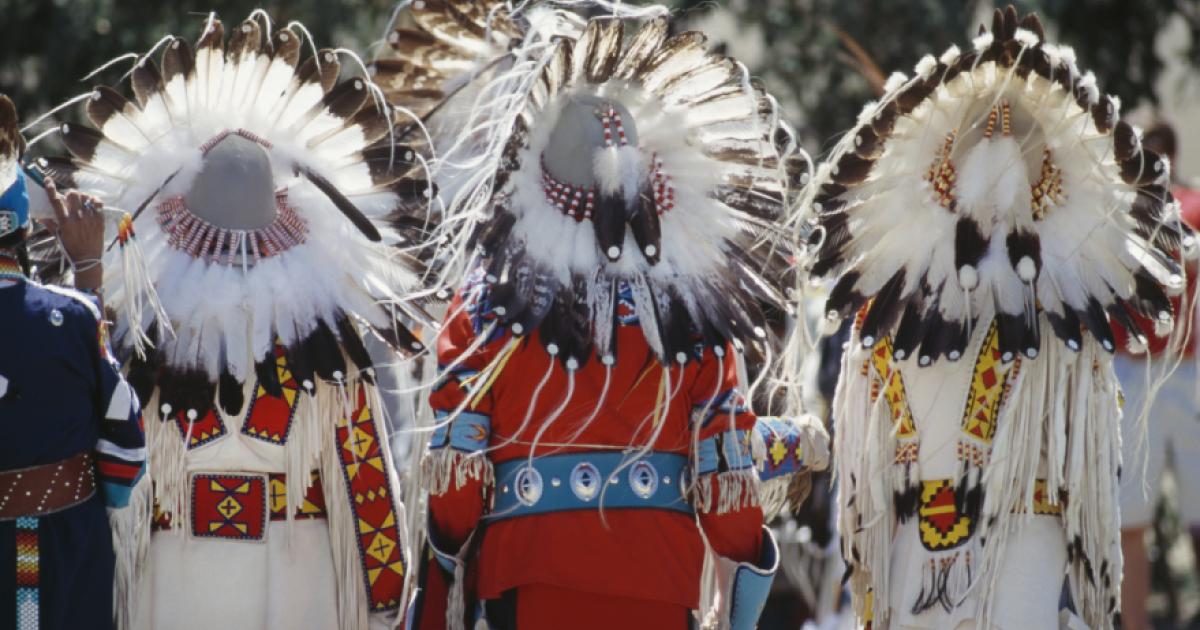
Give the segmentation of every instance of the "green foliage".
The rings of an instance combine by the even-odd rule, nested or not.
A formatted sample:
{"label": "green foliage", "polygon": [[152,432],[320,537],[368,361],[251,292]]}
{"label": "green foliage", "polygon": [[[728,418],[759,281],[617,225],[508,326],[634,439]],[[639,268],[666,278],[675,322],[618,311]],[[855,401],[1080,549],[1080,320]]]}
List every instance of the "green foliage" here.
{"label": "green foliage", "polygon": [[381,35],[395,2],[387,0],[179,0],[0,0],[0,92],[10,95],[24,120],[30,120],[62,101],[87,91],[94,83],[114,84],[129,67],[125,62],[99,75],[94,81],[80,82],[81,77],[111,59],[128,52],[144,52],[164,35],[173,33],[195,41],[209,12],[215,10],[228,29],[245,18],[254,8],[263,7],[279,24],[298,19],[309,29],[320,47],[342,46],[362,53]]}
{"label": "green foliage", "polygon": [[[670,4],[692,16],[717,7],[731,8],[742,24],[756,27],[767,51],[754,73],[764,78],[814,151],[825,148],[851,125],[863,104],[876,97],[872,86],[835,31],[842,30],[865,51],[884,76],[893,71],[909,72],[921,54],[939,53],[952,43],[964,45],[976,26],[978,0],[676,0]],[[79,79],[101,64],[126,52],[143,52],[167,32],[196,39],[208,11],[216,11],[230,26],[261,5],[277,20],[302,20],[321,46],[343,46],[369,56],[368,47],[379,38],[396,0],[175,0],[0,0],[0,91],[13,98],[26,121],[88,88],[93,84]],[[1019,0],[1021,11],[1038,10],[1060,42],[1075,46],[1081,66],[1096,71],[1101,89],[1119,95],[1128,106],[1153,96],[1151,85],[1161,66],[1153,51],[1153,38],[1170,14],[1182,13],[1189,21],[1193,36],[1192,61],[1200,67],[1200,6],[1193,0]],[[97,76],[98,82],[115,83],[129,64],[121,64]]]}

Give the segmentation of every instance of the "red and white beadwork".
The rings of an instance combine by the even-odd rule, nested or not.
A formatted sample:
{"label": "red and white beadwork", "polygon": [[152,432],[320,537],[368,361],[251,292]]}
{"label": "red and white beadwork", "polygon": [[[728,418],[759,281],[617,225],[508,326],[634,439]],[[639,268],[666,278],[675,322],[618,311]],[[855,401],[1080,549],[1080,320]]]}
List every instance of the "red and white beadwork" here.
{"label": "red and white beadwork", "polygon": [[223,228],[212,224],[197,216],[188,209],[182,196],[171,197],[160,203],[157,208],[159,225],[167,235],[169,244],[174,248],[187,253],[194,258],[206,259],[210,262],[232,265],[236,262],[249,262],[273,256],[305,242],[308,231],[308,223],[288,204],[287,190],[276,192],[275,200],[277,211],[276,218],[269,224],[261,228],[250,230],[239,230]]}
{"label": "red and white beadwork", "polygon": [[595,112],[602,124],[606,147],[613,147],[614,145],[622,147],[628,145],[628,143],[621,116],[612,106],[605,109],[600,109]]}
{"label": "red and white beadwork", "polygon": [[[596,199],[596,190],[594,186],[578,186],[558,181],[549,172],[543,160],[542,165],[542,176],[543,190],[547,200],[565,215],[578,221],[592,218]],[[655,202],[657,212],[659,216],[674,208],[675,192],[671,182],[671,176],[664,172],[662,162],[656,155],[652,157],[650,179],[650,186]]]}
{"label": "red and white beadwork", "polygon": [[248,130],[239,128],[240,129],[225,130],[205,142],[200,148],[202,153],[206,154],[221,141],[230,135],[238,135],[242,137],[258,143],[269,149],[273,146],[270,141]]}
{"label": "red and white beadwork", "polygon": [[666,212],[674,208],[675,192],[671,182],[671,176],[664,172],[662,162],[655,154],[652,158],[651,185],[655,200],[658,215],[662,215]]}
{"label": "red and white beadwork", "polygon": [[567,216],[579,221],[591,218],[595,206],[596,191],[594,186],[577,186],[561,182],[553,178],[548,172],[543,159],[542,168],[543,189],[548,201]]}

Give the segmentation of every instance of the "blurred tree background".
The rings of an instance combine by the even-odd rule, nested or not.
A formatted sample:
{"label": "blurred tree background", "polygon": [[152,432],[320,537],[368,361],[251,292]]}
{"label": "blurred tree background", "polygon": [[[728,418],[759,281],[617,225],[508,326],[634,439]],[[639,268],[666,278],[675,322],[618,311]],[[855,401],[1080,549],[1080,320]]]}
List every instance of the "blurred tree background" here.
{"label": "blurred tree background", "polygon": [[[731,55],[748,58],[750,67],[781,100],[813,153],[829,148],[838,135],[852,126],[863,104],[876,98],[885,78],[894,71],[909,73],[923,54],[939,55],[953,43],[966,48],[981,22],[990,26],[992,9],[1009,2],[988,0],[727,0],[681,0],[677,4],[690,19],[729,44]],[[1155,38],[1173,17],[1184,22],[1193,42],[1200,42],[1200,2],[1192,0],[1014,0],[1019,12],[1037,11],[1047,27],[1048,39],[1075,47],[1080,67],[1095,71],[1102,90],[1121,96],[1125,112],[1147,99],[1154,102],[1153,84],[1164,66],[1154,47]],[[1200,45],[1192,45],[1187,55],[1192,68],[1200,67]]]}
{"label": "blurred tree background", "polygon": [[[177,34],[193,41],[200,35],[207,15],[214,10],[228,27],[238,23],[254,9],[263,7],[276,22],[300,21],[310,30],[319,47],[346,47],[366,56],[367,47],[381,36],[395,2],[389,0],[0,0],[0,91],[12,97],[24,121],[32,120],[58,103],[88,90],[94,81],[80,82],[81,78],[110,59],[129,52],[144,52],[165,34]],[[114,84],[131,65],[125,62],[96,77],[95,82]]]}
{"label": "blurred tree background", "polygon": [[[884,78],[895,70],[908,72],[923,53],[938,54],[954,42],[962,47],[998,2],[987,0],[668,0],[692,26],[701,26],[768,83],[814,155],[829,147],[838,134],[850,127],[863,104],[876,97]],[[208,11],[216,11],[228,24],[237,22],[261,5],[276,21],[300,20],[309,28],[319,45],[348,47],[369,58],[371,45],[379,40],[395,2],[391,0],[116,0],[0,0],[0,91],[12,96],[27,121],[91,86],[79,80],[99,65],[123,53],[144,51],[167,32],[197,38]],[[1053,39],[1075,46],[1081,66],[1096,71],[1102,89],[1120,95],[1126,109],[1155,98],[1152,86],[1164,63],[1154,49],[1155,37],[1173,16],[1184,23],[1193,43],[1200,41],[1200,1],[1185,0],[1017,0],[1019,10],[1040,12]],[[99,81],[114,82],[129,66],[124,64],[97,77]],[[1192,45],[1186,55],[1191,67],[1200,67],[1200,45]]]}

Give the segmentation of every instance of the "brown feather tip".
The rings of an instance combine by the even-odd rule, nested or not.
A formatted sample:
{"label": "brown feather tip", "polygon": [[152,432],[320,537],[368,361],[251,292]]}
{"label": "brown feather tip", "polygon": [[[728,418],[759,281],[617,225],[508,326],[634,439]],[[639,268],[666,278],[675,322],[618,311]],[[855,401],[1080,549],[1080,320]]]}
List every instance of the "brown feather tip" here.
{"label": "brown feather tip", "polygon": [[299,171],[323,193],[327,196],[339,211],[369,240],[373,242],[380,242],[382,237],[375,225],[348,199],[330,182],[322,176],[308,168],[297,165]]}
{"label": "brown feather tip", "polygon": [[21,137],[16,109],[13,103],[6,95],[0,94],[0,158],[13,159],[18,158],[23,143]]}

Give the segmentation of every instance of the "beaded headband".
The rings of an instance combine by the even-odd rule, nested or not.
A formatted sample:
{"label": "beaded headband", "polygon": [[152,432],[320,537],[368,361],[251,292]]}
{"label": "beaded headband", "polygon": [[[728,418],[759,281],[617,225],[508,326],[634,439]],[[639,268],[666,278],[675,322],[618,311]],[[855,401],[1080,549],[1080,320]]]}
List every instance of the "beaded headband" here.
{"label": "beaded headband", "polygon": [[[308,232],[308,223],[288,203],[288,195],[285,189],[275,193],[276,217],[269,225],[253,229],[232,229],[220,227],[192,213],[181,195],[166,198],[157,207],[159,227],[167,234],[168,245],[197,259],[205,259],[211,263],[231,265],[239,263],[245,266],[276,255],[305,242]],[[205,156],[220,142],[231,135],[240,136],[270,149],[272,145],[269,141],[247,130],[238,128],[221,132],[199,147]]]}

